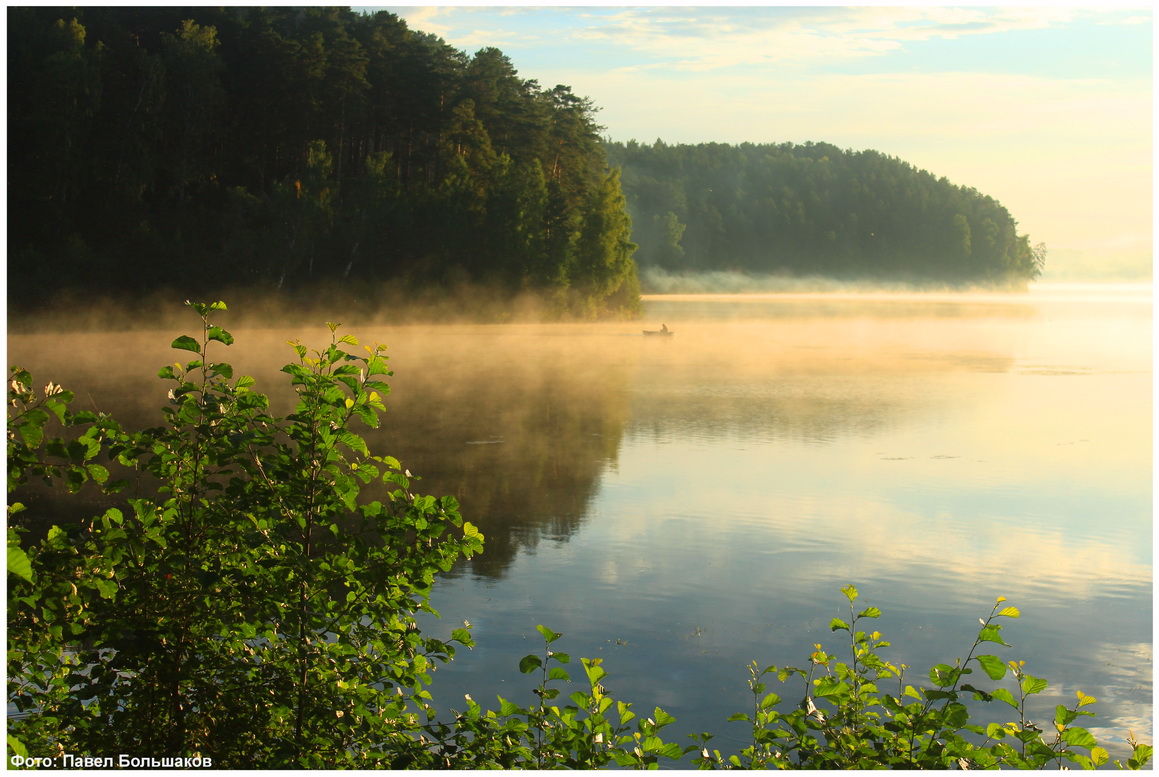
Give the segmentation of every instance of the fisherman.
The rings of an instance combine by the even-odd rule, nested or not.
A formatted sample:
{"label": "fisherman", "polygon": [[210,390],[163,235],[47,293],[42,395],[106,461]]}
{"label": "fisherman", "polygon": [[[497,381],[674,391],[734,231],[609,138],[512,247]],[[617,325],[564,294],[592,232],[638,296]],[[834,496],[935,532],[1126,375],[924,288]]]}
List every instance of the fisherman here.
{"label": "fisherman", "polygon": [[667,326],[665,325],[667,324],[662,324],[662,326],[661,331],[665,333],[669,331]]}

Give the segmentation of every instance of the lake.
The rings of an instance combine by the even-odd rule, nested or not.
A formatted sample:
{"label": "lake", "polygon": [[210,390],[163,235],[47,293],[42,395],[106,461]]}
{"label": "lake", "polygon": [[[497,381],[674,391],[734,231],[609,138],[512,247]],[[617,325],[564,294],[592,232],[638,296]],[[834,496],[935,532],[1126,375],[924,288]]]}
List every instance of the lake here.
{"label": "lake", "polygon": [[[712,730],[722,752],[745,746],[745,724],[724,722],[730,713],[751,709],[747,663],[805,665],[814,642],[839,653],[829,620],[849,613],[840,587],[851,582],[884,616],[866,624],[894,642],[882,656],[910,666],[910,683],[926,682],[929,666],[964,656],[999,595],[1023,611],[1002,630],[1011,647],[990,650],[1052,683],[1030,716],[1047,724],[1057,703],[1073,704],[1078,689],[1099,699],[1091,731],[1119,758],[1129,729],[1148,742],[1152,731],[1152,371],[1151,286],[1041,285],[1024,294],[828,294],[646,297],[643,322],[417,326],[359,323],[341,330],[388,345],[394,377],[383,429],[366,435],[374,452],[394,455],[422,479],[417,491],[458,496],[464,515],[486,534],[487,550],[438,583],[433,600],[443,619],[424,621],[424,629],[443,638],[467,620],[478,644],[437,671],[432,689],[438,706],[462,709],[464,692],[486,706],[497,695],[530,704],[536,678],[518,673],[519,657],[543,650],[536,623],[565,634],[554,647],[573,656],[573,674],[582,677],[577,656],[604,658],[609,692],[646,716],[658,705],[677,718],[665,738]],[[156,425],[167,386],[152,376],[180,357],[167,343],[197,322],[191,314],[186,326],[152,332],[10,335],[8,360],[77,392],[76,406],[109,409],[128,424]],[[258,388],[289,402],[276,369],[290,358],[287,338],[317,346],[328,342],[320,321],[292,329],[230,327],[238,344],[214,357],[258,378]],[[32,505],[45,515],[70,508],[42,495]],[[801,686],[794,685],[778,694],[796,702]],[[663,323],[673,337],[645,337]]]}

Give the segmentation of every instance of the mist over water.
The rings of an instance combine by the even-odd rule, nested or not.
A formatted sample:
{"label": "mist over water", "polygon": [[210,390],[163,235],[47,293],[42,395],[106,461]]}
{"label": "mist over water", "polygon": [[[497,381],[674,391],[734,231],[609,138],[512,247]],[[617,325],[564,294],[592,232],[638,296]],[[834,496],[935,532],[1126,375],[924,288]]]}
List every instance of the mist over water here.
{"label": "mist over water", "polygon": [[893,294],[924,293],[940,290],[962,293],[976,291],[1026,291],[1026,284],[1020,280],[1009,286],[997,285],[973,288],[959,284],[927,280],[917,281],[874,279],[842,279],[829,276],[813,276],[782,273],[759,273],[719,270],[694,272],[690,271],[670,272],[659,266],[645,266],[639,272],[641,287],[646,293],[654,295],[702,294],[867,293],[889,293]]}
{"label": "mist over water", "polygon": [[[743,727],[724,718],[751,705],[744,666],[750,661],[799,665],[816,642],[839,647],[827,624],[840,610],[840,586],[850,582],[886,614],[875,626],[894,641],[888,659],[909,664],[920,679],[931,665],[963,655],[996,596],[1007,596],[1024,614],[1002,632],[1014,648],[995,651],[1052,682],[1043,707],[1071,702],[1078,688],[1099,698],[1096,732],[1118,756],[1129,728],[1146,740],[1152,728],[1151,287],[1038,285],[1025,294],[840,292],[646,297],[644,321],[582,324],[420,325],[357,317],[340,331],[389,346],[392,390],[381,430],[365,432],[373,452],[395,456],[421,479],[418,492],[455,495],[488,539],[484,556],[462,563],[437,588],[434,604],[444,617],[423,625],[440,637],[469,619],[478,644],[438,671],[432,690],[440,707],[462,707],[463,692],[484,704],[496,694],[530,703],[532,683],[516,669],[520,656],[540,649],[537,622],[566,634],[561,651],[606,659],[608,689],[645,712],[658,704],[677,717],[679,732],[719,731],[721,745],[744,739]],[[110,410],[128,425],[158,425],[168,386],[154,377],[159,367],[185,357],[168,343],[198,322],[190,313],[181,324],[154,331],[41,333],[9,336],[9,363],[23,365],[42,383],[51,379],[78,393],[77,406]],[[321,318],[283,326],[231,326],[229,313],[221,320],[238,342],[212,357],[254,377],[284,413],[293,399],[280,366],[291,359],[286,339],[321,348],[330,340]],[[41,493],[31,506],[50,521],[66,506]],[[645,337],[663,323],[674,337]]]}

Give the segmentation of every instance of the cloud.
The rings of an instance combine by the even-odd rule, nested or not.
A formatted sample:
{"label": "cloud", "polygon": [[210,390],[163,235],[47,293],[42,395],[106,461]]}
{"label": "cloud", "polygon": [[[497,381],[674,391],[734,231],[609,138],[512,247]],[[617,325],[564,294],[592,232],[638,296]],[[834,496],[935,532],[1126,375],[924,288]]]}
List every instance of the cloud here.
{"label": "cloud", "polygon": [[[512,46],[544,40],[545,32],[562,43],[615,52],[614,61],[631,58],[633,68],[667,67],[683,71],[700,71],[766,64],[806,66],[821,63],[826,65],[894,53],[909,43],[1045,27],[1073,20],[1078,10],[1062,7],[996,8],[897,7],[871,6],[854,8],[762,6],[719,7],[651,6],[628,8],[590,6],[580,10],[546,7],[432,6],[389,9],[403,16],[412,28],[436,34],[455,46],[469,51],[483,45]],[[599,57],[590,63],[599,68]]]}
{"label": "cloud", "polygon": [[1072,21],[1075,9],[1048,7],[1009,9],[902,7],[823,8],[687,8],[653,7],[627,9],[605,14],[587,14],[591,22],[573,32],[573,39],[633,51],[645,58],[633,66],[641,68],[663,67],[696,71],[763,64],[826,65],[896,52],[911,43],[1040,28]]}
{"label": "cloud", "polygon": [[406,13],[402,15],[405,19],[409,28],[431,34],[446,39],[454,34],[455,26],[453,18],[448,18],[446,24],[436,20],[440,17],[452,17],[453,9],[440,6],[428,6],[406,9]]}

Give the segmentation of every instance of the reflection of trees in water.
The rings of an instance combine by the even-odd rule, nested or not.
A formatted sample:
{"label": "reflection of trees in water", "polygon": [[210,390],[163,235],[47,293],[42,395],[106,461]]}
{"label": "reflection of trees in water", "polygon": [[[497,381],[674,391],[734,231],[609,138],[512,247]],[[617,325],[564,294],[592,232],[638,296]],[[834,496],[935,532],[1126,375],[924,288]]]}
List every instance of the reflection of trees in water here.
{"label": "reflection of trees in water", "polygon": [[484,553],[461,564],[460,569],[487,576],[501,576],[521,548],[535,547],[541,538],[565,539],[577,530],[596,491],[602,471],[616,459],[628,413],[628,370],[596,357],[581,346],[571,354],[556,350],[459,352],[449,375],[425,363],[447,358],[430,350],[399,361],[383,430],[368,436],[372,449],[389,451],[423,479],[415,487],[425,493],[453,495],[461,501],[463,515],[482,529],[486,539]]}
{"label": "reflection of trees in water", "polygon": [[[372,430],[355,423],[354,430],[365,437],[373,454],[393,456],[422,480],[413,483],[411,491],[459,498],[464,516],[486,534],[485,552],[459,567],[484,576],[502,576],[520,548],[535,547],[541,538],[566,539],[579,527],[605,467],[615,462],[628,411],[629,360],[611,352],[607,336],[590,336],[599,329],[558,330],[566,336],[514,335],[515,327],[401,329],[397,334],[357,333],[364,343],[376,338],[391,345],[391,391],[380,429]],[[15,337],[10,340],[10,361],[30,369],[37,382],[55,381],[77,392],[76,409],[98,409],[110,413],[128,429],[160,425],[168,384],[155,378],[158,367],[186,356],[167,347],[174,333],[150,333]],[[234,331],[238,344],[213,355],[214,360],[232,362],[236,375],[249,374],[257,378],[256,390],[269,394],[274,413],[283,414],[291,410],[289,378],[278,370],[294,356],[284,342],[297,337],[310,347],[325,345],[325,338],[309,331]],[[77,497],[33,483],[12,498],[29,505],[29,519],[44,524],[76,522],[123,503],[124,496],[106,497],[91,488]],[[104,363],[113,347],[122,361],[117,371]],[[383,498],[383,488],[364,487],[365,499]]]}

